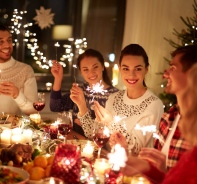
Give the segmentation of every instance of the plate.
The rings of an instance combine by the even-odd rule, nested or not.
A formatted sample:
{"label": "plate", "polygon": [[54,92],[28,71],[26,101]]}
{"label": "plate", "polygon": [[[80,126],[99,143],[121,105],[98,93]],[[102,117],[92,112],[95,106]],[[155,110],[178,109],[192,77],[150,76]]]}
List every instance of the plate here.
{"label": "plate", "polygon": [[5,169],[9,169],[14,172],[18,173],[23,179],[23,181],[16,183],[14,184],[25,184],[29,179],[29,173],[26,171],[22,169],[16,167],[6,166],[0,166],[0,170],[1,168]]}
{"label": "plate", "polygon": [[0,127],[3,128],[13,128],[18,126],[20,122],[18,121],[24,116],[12,114],[2,113],[4,114],[0,114]]}

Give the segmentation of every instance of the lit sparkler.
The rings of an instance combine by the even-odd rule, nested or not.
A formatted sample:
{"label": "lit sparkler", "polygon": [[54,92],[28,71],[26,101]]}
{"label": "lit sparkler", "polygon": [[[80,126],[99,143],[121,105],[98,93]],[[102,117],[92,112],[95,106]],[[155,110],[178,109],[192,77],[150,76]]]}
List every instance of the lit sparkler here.
{"label": "lit sparkler", "polygon": [[121,144],[116,144],[114,147],[113,152],[112,152],[108,154],[109,162],[111,165],[112,163],[112,170],[117,171],[121,170],[120,169],[120,167],[125,167],[127,159],[128,159],[127,156],[126,152],[124,148],[119,145]]}
{"label": "lit sparkler", "polygon": [[162,143],[164,143],[164,141],[157,133],[153,133],[153,138],[159,139],[158,140]]}
{"label": "lit sparkler", "polygon": [[[105,92],[106,92],[108,91],[104,89],[104,85],[100,82],[103,82],[101,81],[97,83],[92,85],[92,87],[88,86],[87,89],[88,92],[89,90],[92,96],[96,93],[101,93],[103,96]],[[92,100],[93,102],[94,98],[94,96]]]}
{"label": "lit sparkler", "polygon": [[75,64],[73,64],[74,72],[74,80],[76,84],[76,75],[75,70],[77,67],[77,65]]}
{"label": "lit sparkler", "polygon": [[146,136],[146,132],[156,132],[156,126],[154,125],[142,126],[142,128],[139,124],[135,124],[137,125],[134,127],[134,129],[139,130],[141,130],[144,136],[145,134]]}
{"label": "lit sparkler", "polygon": [[60,46],[58,42],[56,43],[54,44],[56,45],[54,45],[56,49],[56,62],[57,60],[57,47],[61,47]]}

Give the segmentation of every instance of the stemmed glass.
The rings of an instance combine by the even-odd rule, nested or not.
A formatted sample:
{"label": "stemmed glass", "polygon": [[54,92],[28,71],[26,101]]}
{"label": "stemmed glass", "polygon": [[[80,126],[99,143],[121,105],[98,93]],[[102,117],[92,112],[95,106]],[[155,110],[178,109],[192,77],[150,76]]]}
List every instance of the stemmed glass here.
{"label": "stemmed glass", "polygon": [[105,124],[101,123],[95,122],[95,127],[93,131],[93,140],[97,145],[99,147],[98,154],[97,158],[100,158],[100,155],[102,147],[107,143],[110,137],[110,131],[109,129]]}
{"label": "stemmed glass", "polygon": [[45,93],[38,93],[38,100],[35,102],[33,104],[34,109],[37,110],[38,115],[40,111],[43,110],[44,106],[45,108]]}
{"label": "stemmed glass", "polygon": [[72,128],[72,118],[70,112],[64,111],[65,112],[58,113],[57,122],[58,120],[58,130],[61,135],[64,136],[64,143],[66,143],[66,139],[67,135],[71,132]]}

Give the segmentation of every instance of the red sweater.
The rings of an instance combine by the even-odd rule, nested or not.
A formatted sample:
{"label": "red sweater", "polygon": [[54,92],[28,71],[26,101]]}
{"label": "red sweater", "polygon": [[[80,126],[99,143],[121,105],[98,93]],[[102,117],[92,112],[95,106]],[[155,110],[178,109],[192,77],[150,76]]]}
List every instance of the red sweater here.
{"label": "red sweater", "polygon": [[197,184],[197,147],[196,145],[193,149],[184,153],[181,158],[177,163],[166,175],[158,170],[158,169],[151,164],[151,168],[149,172],[145,173],[144,173],[151,182],[155,184],[161,183],[164,184]]}

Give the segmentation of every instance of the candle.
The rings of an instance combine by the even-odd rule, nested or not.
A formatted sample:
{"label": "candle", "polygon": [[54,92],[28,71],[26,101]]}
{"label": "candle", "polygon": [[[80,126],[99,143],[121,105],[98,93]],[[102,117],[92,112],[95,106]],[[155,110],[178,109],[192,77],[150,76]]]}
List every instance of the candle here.
{"label": "candle", "polygon": [[22,138],[23,138],[22,142],[25,143],[31,143],[32,141],[32,134],[33,134],[32,130],[28,129],[24,129],[23,131]]}
{"label": "candle", "polygon": [[21,143],[23,138],[21,134],[15,134],[17,135],[12,135],[11,140],[12,145],[13,144],[17,143]]}
{"label": "candle", "polygon": [[110,168],[110,164],[109,164],[108,160],[107,160],[103,158],[100,158],[96,159],[96,160],[94,164],[94,167],[95,169],[98,173],[103,175],[105,171],[106,170]]}
{"label": "candle", "polygon": [[10,144],[11,142],[10,143],[11,136],[11,132],[12,134],[11,130],[7,129],[3,130],[4,131],[0,134],[1,140],[1,144]]}
{"label": "candle", "polygon": [[30,114],[30,119],[36,123],[40,123],[41,122],[41,118],[40,114]]}
{"label": "candle", "polygon": [[87,158],[92,158],[93,156],[94,148],[91,144],[89,140],[83,149],[81,153],[81,155]]}
{"label": "candle", "polygon": [[56,121],[55,123],[51,124],[49,130],[49,132],[51,139],[57,139],[58,131],[58,125]]}
{"label": "candle", "polygon": [[13,129],[12,130],[12,135],[18,135],[22,133],[22,129],[20,128],[15,128]]}
{"label": "candle", "polygon": [[119,69],[117,64],[115,64],[112,70],[112,78],[113,84],[115,87],[118,83],[119,73]]}

